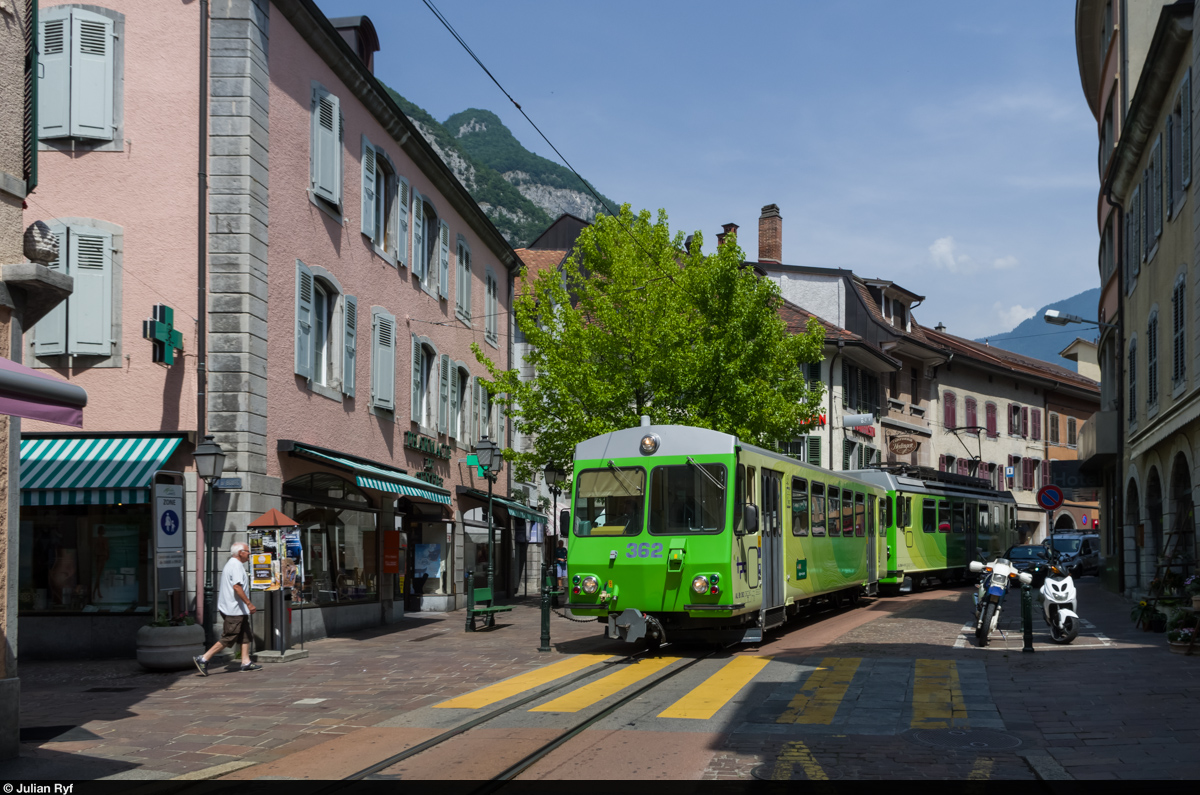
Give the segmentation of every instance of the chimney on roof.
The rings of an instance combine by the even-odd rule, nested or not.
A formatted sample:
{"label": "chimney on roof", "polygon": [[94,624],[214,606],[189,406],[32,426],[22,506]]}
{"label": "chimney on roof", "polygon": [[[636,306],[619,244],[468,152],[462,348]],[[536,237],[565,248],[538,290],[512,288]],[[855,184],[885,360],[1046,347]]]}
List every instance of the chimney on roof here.
{"label": "chimney on roof", "polygon": [[759,261],[782,264],[782,220],[778,206],[774,204],[770,204],[763,207],[759,220]]}
{"label": "chimney on roof", "polygon": [[939,332],[945,332],[946,328],[943,322],[939,322],[937,326],[935,326],[935,330]]}
{"label": "chimney on roof", "polygon": [[373,75],[373,54],[381,49],[378,36],[371,20],[366,16],[349,16],[329,19],[328,20]]}
{"label": "chimney on roof", "polygon": [[727,223],[722,226],[723,231],[717,234],[717,243],[718,249],[724,242],[726,236],[732,234],[736,235],[738,229],[738,225],[733,223]]}

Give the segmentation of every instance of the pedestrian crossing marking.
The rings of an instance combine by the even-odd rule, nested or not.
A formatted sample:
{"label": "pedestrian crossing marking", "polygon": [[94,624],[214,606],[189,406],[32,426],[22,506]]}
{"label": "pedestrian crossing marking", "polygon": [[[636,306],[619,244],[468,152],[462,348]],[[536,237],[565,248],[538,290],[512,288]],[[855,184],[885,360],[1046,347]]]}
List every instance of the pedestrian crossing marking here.
{"label": "pedestrian crossing marking", "polygon": [[531,712],[573,713],[590,706],[667,667],[680,659],[676,657],[660,657],[652,659],[643,659],[627,665],[620,666],[618,670],[596,681],[583,686],[547,703],[529,710]]}
{"label": "pedestrian crossing marking", "polygon": [[831,658],[823,659],[821,665],[808,678],[800,690],[792,699],[783,713],[776,719],[776,723],[822,724],[827,725],[832,723],[838,709],[861,662],[861,658]]}
{"label": "pedestrian crossing marking", "polygon": [[435,705],[434,708],[453,709],[478,709],[498,702],[523,692],[577,672],[611,658],[607,655],[582,654],[553,664],[539,668]]}
{"label": "pedestrian crossing marking", "polygon": [[828,780],[828,776],[804,743],[800,741],[794,741],[785,744],[777,758],[771,776],[771,780],[791,780],[795,764],[800,764],[808,780]]}
{"label": "pedestrian crossing marking", "polygon": [[980,757],[976,762],[971,771],[966,778],[969,780],[989,780],[994,764],[994,760],[990,758]]}
{"label": "pedestrian crossing marking", "polygon": [[707,679],[658,715],[659,718],[710,719],[771,661],[771,657],[756,657],[740,656],[732,659]]}
{"label": "pedestrian crossing marking", "polygon": [[956,661],[916,659],[913,692],[911,729],[969,728],[968,713],[960,686]]}

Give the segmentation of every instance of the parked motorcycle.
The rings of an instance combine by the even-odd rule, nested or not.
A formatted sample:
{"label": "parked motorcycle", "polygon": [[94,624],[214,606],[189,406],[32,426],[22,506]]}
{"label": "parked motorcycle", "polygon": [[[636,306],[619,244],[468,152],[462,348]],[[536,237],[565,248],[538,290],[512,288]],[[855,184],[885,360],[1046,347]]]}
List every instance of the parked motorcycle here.
{"label": "parked motorcycle", "polygon": [[1008,559],[998,558],[988,563],[973,560],[968,567],[971,572],[982,575],[975,598],[976,604],[976,637],[980,646],[986,646],[990,635],[996,628],[1010,584],[1021,583],[1030,584],[1033,576],[1026,572],[1018,572]]}
{"label": "parked motorcycle", "polygon": [[1039,600],[1042,606],[1044,620],[1049,627],[1053,641],[1062,644],[1069,644],[1078,636],[1080,621],[1077,611],[1077,592],[1073,579],[1057,553],[1052,553],[1051,561],[1037,566],[1031,572],[1035,586],[1039,588]]}

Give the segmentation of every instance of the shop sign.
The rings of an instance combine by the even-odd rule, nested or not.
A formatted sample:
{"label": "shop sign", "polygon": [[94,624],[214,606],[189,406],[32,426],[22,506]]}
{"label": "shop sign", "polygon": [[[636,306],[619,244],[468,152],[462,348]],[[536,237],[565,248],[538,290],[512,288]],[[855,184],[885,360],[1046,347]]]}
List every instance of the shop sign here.
{"label": "shop sign", "polygon": [[183,508],[183,485],[161,484],[154,484],[155,503],[156,551],[183,550],[184,533],[182,524]]}
{"label": "shop sign", "polygon": [[810,419],[807,423],[804,424],[803,429],[808,430],[812,430],[818,428],[824,428],[827,423],[827,418],[825,414],[819,414]]}
{"label": "shop sign", "polygon": [[874,438],[876,434],[875,427],[868,425],[858,426],[853,427],[853,431],[862,435]]}
{"label": "shop sign", "polygon": [[888,439],[888,448],[890,452],[896,455],[908,455],[916,451],[920,446],[920,442],[914,437],[907,435],[894,435]]}
{"label": "shop sign", "polygon": [[143,337],[152,342],[152,359],[154,363],[174,364],[176,351],[183,352],[183,338],[181,332],[174,329],[173,322],[173,308],[163,304],[157,304],[152,307],[152,318],[143,321]]}
{"label": "shop sign", "polygon": [[383,567],[382,574],[400,574],[400,532],[389,531],[384,533]]}
{"label": "shop sign", "polygon": [[413,473],[413,476],[432,485],[442,488],[444,483],[444,479],[433,471],[434,463],[432,459],[426,458],[424,467],[421,471]]}
{"label": "shop sign", "polygon": [[435,440],[407,430],[404,434],[404,446],[436,457],[445,460],[449,460],[451,456],[451,447],[446,444],[438,444]]}

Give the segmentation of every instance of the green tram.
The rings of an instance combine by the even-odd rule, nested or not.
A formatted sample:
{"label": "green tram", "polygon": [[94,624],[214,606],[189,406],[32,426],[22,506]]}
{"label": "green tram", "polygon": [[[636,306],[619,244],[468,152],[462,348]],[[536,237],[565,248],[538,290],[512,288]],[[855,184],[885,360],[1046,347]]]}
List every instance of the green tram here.
{"label": "green tram", "polygon": [[988,560],[995,559],[1016,542],[1016,503],[1010,492],[1000,492],[987,487],[985,480],[923,468],[911,468],[907,474],[878,470],[865,470],[856,473],[857,477],[886,491],[882,524],[887,538],[886,567],[881,567],[878,583],[884,591],[906,593],[932,579],[945,583],[961,581],[968,575],[967,564],[982,555]]}
{"label": "green tram", "polygon": [[875,593],[880,565],[889,558],[884,525],[887,489],[844,474],[834,473],[740,441],[732,435],[688,426],[651,425],[645,416],[640,426],[593,437],[576,446],[568,555],[568,605],[575,614],[608,620],[608,636],[655,645],[667,639],[732,643],[761,641],[763,633],[817,602],[854,602],[862,593]]}

